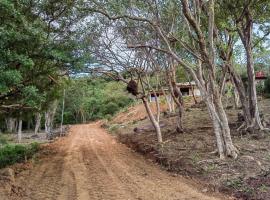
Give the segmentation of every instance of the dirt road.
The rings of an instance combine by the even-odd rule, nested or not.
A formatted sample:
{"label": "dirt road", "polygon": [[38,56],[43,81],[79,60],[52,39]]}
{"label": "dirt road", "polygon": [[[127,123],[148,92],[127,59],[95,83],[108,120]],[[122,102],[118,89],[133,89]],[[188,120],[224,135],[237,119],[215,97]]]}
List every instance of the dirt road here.
{"label": "dirt road", "polygon": [[131,200],[216,200],[216,197],[210,197],[196,189],[185,179],[179,176],[175,177],[160,169],[149,161],[145,160],[142,156],[135,153],[123,145],[117,142],[97,123],[93,123],[86,125],[76,125],[71,128],[71,132],[68,137],[59,140],[52,145],[57,149],[55,154],[46,159],[39,161],[32,170],[17,180],[17,182],[24,191],[23,196],[18,199],[32,200],[30,199],[41,200],[46,199],[53,200]]}

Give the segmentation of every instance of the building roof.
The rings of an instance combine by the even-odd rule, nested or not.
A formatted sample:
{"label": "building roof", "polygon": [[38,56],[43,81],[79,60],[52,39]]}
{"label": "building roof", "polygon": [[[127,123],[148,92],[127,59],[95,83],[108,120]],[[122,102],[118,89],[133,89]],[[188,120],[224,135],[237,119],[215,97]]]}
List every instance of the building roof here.
{"label": "building roof", "polygon": [[256,79],[267,79],[267,78],[266,74],[262,71],[258,71],[257,73],[256,71],[255,78]]}
{"label": "building roof", "polygon": [[192,82],[188,82],[176,83],[177,86],[181,88],[190,88],[196,86],[195,81],[190,81]]}

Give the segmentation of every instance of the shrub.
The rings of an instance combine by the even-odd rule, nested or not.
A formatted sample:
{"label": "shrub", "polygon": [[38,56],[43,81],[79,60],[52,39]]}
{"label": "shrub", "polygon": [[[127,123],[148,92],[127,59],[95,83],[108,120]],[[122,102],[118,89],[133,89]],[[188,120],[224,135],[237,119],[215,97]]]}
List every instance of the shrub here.
{"label": "shrub", "polygon": [[104,107],[103,114],[106,115],[110,114],[111,115],[115,114],[119,109],[118,105],[116,103],[112,102],[111,102],[106,105],[104,105]]}
{"label": "shrub", "polygon": [[108,114],[107,113],[104,117],[104,119],[108,120],[109,122],[112,118],[112,115]]}
{"label": "shrub", "polygon": [[128,97],[124,96],[120,97],[119,97],[116,102],[117,102],[118,106],[122,108],[125,107],[126,107],[131,104],[134,100]]}
{"label": "shrub", "polygon": [[256,85],[256,88],[257,94],[263,94],[265,89],[264,88],[263,84],[259,83]]}
{"label": "shrub", "polygon": [[39,144],[37,143],[33,143],[29,145],[6,145],[1,148],[0,149],[0,168],[6,167],[7,165],[11,165],[18,162],[22,162],[32,157],[39,149]]}
{"label": "shrub", "polygon": [[118,132],[116,131],[121,127],[117,124],[113,124],[109,127],[108,131],[113,134],[114,133]]}

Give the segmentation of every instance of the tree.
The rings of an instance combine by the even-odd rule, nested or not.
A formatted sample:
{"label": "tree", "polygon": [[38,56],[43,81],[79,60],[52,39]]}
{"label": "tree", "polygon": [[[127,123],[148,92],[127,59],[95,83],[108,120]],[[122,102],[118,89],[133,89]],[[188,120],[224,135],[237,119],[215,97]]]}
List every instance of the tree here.
{"label": "tree", "polygon": [[[269,10],[269,4],[264,1],[254,1],[222,1],[218,3],[219,9],[226,11],[219,14],[219,30],[224,31],[225,28],[226,36],[230,38],[230,43],[227,44],[227,52],[222,55],[223,59],[227,61],[227,67],[239,95],[241,102],[243,111],[243,115],[245,119],[245,124],[246,129],[250,129],[253,131],[257,129],[264,130],[260,117],[257,98],[255,78],[254,49],[259,46],[263,49],[262,41],[266,40],[269,33],[268,19],[267,15],[261,14],[260,10]],[[233,39],[234,41],[240,40],[242,43],[245,51],[246,59],[246,65],[248,90],[245,92],[245,86],[239,75],[234,68],[232,61],[232,57],[234,48]],[[255,31],[253,27],[255,23],[260,27],[257,29],[262,31]],[[235,33],[237,33],[239,37],[236,37]]]}
{"label": "tree", "polygon": [[[107,6],[103,2],[95,1],[88,10],[101,14],[111,20],[117,21],[124,31],[125,29],[127,47],[135,49],[154,49],[168,55],[184,68],[189,75],[194,79],[208,108],[209,114],[212,120],[219,154],[222,159],[226,156],[231,156],[236,158],[238,153],[232,142],[228,120],[221,100],[222,96],[220,92],[220,87],[216,72],[217,71],[216,46],[214,34],[215,22],[214,1],[209,1],[205,3],[198,1],[189,2],[185,0],[180,1],[168,2],[167,1],[159,2],[155,2],[153,7],[150,1],[138,2],[128,2],[129,9],[125,10]],[[182,7],[182,12],[177,11],[168,15],[167,11],[175,7]],[[135,40],[134,44],[134,34],[140,35],[144,33],[144,37],[139,37],[140,41]],[[158,42],[147,35],[157,36],[153,38],[158,38]],[[130,31],[134,33],[129,35]],[[121,2],[125,5],[126,2]],[[186,37],[189,40],[185,41]],[[182,25],[184,22],[185,26]]]}
{"label": "tree", "polygon": [[22,121],[28,116],[44,111],[47,103],[54,101],[55,95],[50,95],[61,87],[61,79],[66,76],[68,72],[74,71],[82,67],[85,62],[86,58],[89,59],[89,53],[85,51],[90,41],[86,40],[81,35],[80,28],[74,29],[74,25],[81,16],[75,11],[72,2],[53,1],[47,2],[48,1],[35,2],[28,0],[22,2],[5,0],[0,2],[1,21],[0,26],[1,30],[0,39],[0,113],[8,114],[10,118],[15,118],[22,114]]}

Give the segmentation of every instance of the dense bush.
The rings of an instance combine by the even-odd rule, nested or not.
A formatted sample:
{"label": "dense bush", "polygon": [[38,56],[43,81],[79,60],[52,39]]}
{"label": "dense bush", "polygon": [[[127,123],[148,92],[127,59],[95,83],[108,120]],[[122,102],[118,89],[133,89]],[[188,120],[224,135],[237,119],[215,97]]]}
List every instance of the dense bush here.
{"label": "dense bush", "polygon": [[18,162],[22,162],[32,157],[39,149],[39,144],[37,143],[33,143],[29,145],[4,145],[4,146],[0,148],[0,168],[7,167],[5,166],[10,165]]}
{"label": "dense bush", "polygon": [[108,114],[112,115],[116,113],[119,109],[119,106],[114,102],[109,102],[108,104],[104,105],[103,115],[107,115]]}

